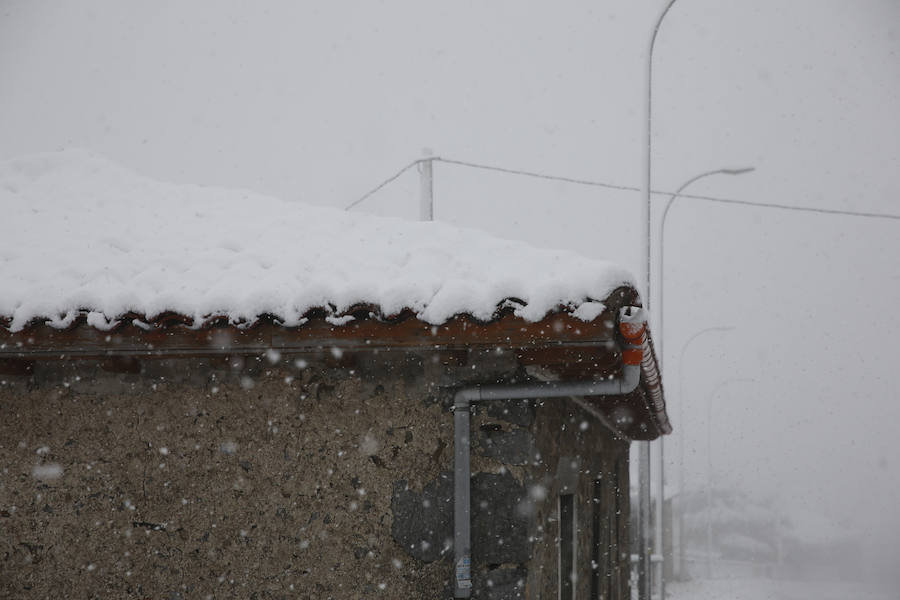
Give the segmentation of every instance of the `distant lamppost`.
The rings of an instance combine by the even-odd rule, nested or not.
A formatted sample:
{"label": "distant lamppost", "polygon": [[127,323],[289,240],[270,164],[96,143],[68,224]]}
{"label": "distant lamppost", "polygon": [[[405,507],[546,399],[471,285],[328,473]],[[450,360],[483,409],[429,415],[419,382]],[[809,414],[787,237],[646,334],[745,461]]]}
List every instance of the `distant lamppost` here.
{"label": "distant lamppost", "polygon": [[684,385],[684,359],[686,352],[693,342],[704,334],[719,332],[727,332],[735,330],[734,326],[715,326],[701,330],[690,337],[683,346],[678,360],[679,372],[679,385],[678,406],[680,434],[679,461],[679,491],[678,514],[678,530],[679,534],[678,547],[678,569],[679,575],[683,578],[686,572],[686,565],[684,547],[684,503],[685,481],[685,469],[684,465],[686,440],[685,431],[684,406],[685,402]]}
{"label": "distant lamppost", "polygon": [[708,399],[707,430],[707,473],[706,490],[707,501],[706,544],[707,548],[706,557],[706,567],[707,577],[711,579],[712,573],[712,471],[713,467],[712,456],[712,427],[713,401],[721,389],[729,385],[736,383],[753,383],[756,381],[751,378],[731,378],[719,383],[711,392]]}

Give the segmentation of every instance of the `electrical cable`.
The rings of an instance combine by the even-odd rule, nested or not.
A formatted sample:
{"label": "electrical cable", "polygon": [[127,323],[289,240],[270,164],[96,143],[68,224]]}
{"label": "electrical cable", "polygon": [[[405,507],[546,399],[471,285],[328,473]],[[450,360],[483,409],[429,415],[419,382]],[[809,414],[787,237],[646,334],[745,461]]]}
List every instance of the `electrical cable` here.
{"label": "electrical cable", "polygon": [[344,208],[348,210],[356,206],[364,201],[387,185],[389,184],[398,178],[408,170],[426,160],[430,160],[430,158],[423,158],[411,162],[396,173],[372,189],[361,197]]}
{"label": "electrical cable", "polygon": [[506,168],[463,161],[436,157],[433,160],[446,163],[479,169],[543,179],[559,181],[582,185],[600,187],[625,191],[640,191],[638,188],[588,180],[565,177],[529,171]]}
{"label": "electrical cable", "polygon": [[[399,177],[412,167],[429,160],[454,165],[514,175],[564,182],[581,185],[634,192],[640,192],[642,188],[602,182],[497,166],[434,156],[422,158],[412,162],[357,200],[346,207],[348,210],[356,206]],[[895,214],[786,205],[777,203],[749,201],[694,194],[678,194],[677,197],[743,206],[778,209],[799,212],[810,212],[822,214],[900,220],[900,215]],[[650,190],[652,195],[672,196],[673,192],[658,190]]]}

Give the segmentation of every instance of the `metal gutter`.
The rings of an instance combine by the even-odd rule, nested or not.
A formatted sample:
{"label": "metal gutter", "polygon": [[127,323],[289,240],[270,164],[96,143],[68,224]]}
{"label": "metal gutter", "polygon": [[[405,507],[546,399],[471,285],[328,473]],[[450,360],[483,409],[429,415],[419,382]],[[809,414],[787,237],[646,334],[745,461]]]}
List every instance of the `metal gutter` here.
{"label": "metal gutter", "polygon": [[628,306],[619,310],[619,329],[625,341],[623,353],[623,373],[620,378],[601,381],[553,382],[529,384],[477,386],[462,388],[455,393],[454,401],[454,598],[470,598],[472,591],[471,558],[471,468],[470,464],[471,442],[470,410],[472,403],[487,400],[544,399],[606,395],[626,395],[635,390],[640,384],[646,344],[646,315],[644,309]]}

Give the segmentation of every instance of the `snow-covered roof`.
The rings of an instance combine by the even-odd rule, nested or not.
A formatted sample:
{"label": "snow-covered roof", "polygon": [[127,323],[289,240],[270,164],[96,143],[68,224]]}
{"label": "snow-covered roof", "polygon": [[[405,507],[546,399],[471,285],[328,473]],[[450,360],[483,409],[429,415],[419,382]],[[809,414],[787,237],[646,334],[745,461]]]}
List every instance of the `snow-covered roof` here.
{"label": "snow-covered roof", "polygon": [[630,274],[618,266],[565,251],[547,250],[440,223],[422,223],[350,213],[341,210],[276,199],[247,191],[162,183],[134,173],[86,151],[65,151],[0,162],[0,314],[10,331],[19,331],[37,318],[54,327],[66,327],[86,312],[89,324],[103,329],[128,312],[152,317],[169,311],[185,315],[197,326],[218,315],[236,323],[254,322],[261,314],[272,314],[288,326],[301,325],[308,310],[324,308],[337,325],[351,317],[340,317],[354,306],[369,305],[388,317],[410,308],[420,320],[437,325],[463,312],[481,320],[490,320],[502,306],[514,304],[516,316],[534,322],[560,307],[587,320],[602,312],[599,302],[620,286],[634,286]]}

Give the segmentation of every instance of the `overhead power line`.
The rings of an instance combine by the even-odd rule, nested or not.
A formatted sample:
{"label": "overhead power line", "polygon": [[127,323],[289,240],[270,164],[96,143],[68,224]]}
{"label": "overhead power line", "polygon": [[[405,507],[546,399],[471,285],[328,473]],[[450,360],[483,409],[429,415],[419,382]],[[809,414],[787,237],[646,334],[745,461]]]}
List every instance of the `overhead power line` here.
{"label": "overhead power line", "polygon": [[425,160],[430,160],[428,159],[420,159],[410,163],[390,177],[379,184],[361,197],[344,208],[348,210],[358,205],[398,178],[407,171]]}
{"label": "overhead power line", "polygon": [[494,166],[438,157],[435,157],[433,160],[450,164],[485,170],[530,177],[551,180],[566,182],[581,185],[592,186],[627,191],[640,191],[638,188],[582,179],[572,178],[529,171]]}
{"label": "overhead power line", "polygon": [[[454,165],[512,175],[564,182],[580,185],[612,189],[621,191],[640,192],[641,188],[591,180],[567,177],[546,173],[490,165],[435,156],[415,160],[346,207],[348,211],[373,195],[413,167],[425,161],[434,161]],[[678,197],[726,204],[785,210],[799,212],[809,212],[822,214],[900,220],[900,215],[884,213],[796,206],[777,203],[750,201],[695,194],[678,194]],[[650,194],[672,196],[674,192],[659,190],[651,190]]]}
{"label": "overhead power line", "polygon": [[[870,218],[883,218],[887,219],[900,220],[900,215],[885,213],[820,208],[785,205],[776,203],[757,202],[691,194],[679,194],[678,196],[682,198],[694,199],[728,204],[767,208],[772,208],[784,210],[804,212],[810,212],[833,215],[840,215]],[[654,191],[651,194],[661,194],[672,195],[672,192]]]}

